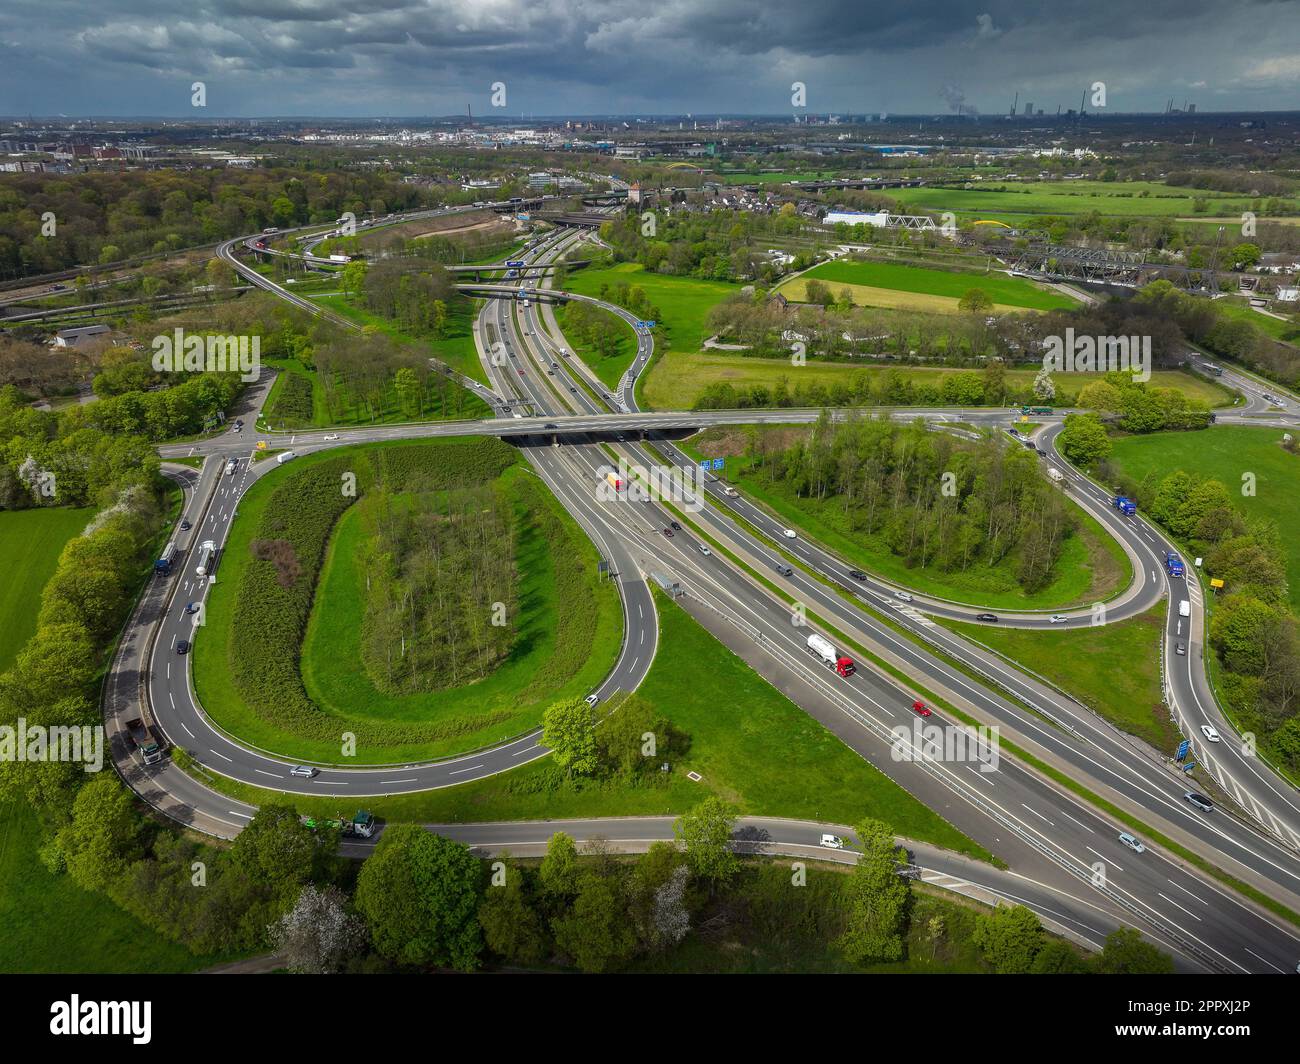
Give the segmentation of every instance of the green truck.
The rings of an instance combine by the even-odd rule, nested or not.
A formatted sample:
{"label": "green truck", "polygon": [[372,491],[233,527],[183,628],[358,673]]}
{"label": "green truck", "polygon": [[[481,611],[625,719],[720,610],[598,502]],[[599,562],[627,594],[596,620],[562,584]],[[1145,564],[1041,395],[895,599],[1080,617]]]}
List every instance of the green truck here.
{"label": "green truck", "polygon": [[1053,412],[1053,408],[1049,406],[1038,406],[1022,405],[1021,410],[1021,414],[1026,415],[1032,414],[1039,415],[1051,415]]}
{"label": "green truck", "polygon": [[359,810],[351,820],[310,817],[304,817],[303,822],[309,829],[337,829],[343,837],[372,838],[377,826],[375,818],[369,811]]}

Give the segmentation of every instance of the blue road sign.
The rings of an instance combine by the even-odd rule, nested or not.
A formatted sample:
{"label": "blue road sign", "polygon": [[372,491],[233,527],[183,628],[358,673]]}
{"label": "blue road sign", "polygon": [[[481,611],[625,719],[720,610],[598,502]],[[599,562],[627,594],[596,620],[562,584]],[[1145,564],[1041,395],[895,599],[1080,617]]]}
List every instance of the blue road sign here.
{"label": "blue road sign", "polygon": [[1183,771],[1189,775],[1196,766],[1196,762],[1190,762],[1184,767]]}
{"label": "blue road sign", "polygon": [[699,462],[699,468],[703,471],[708,471],[710,467],[710,460],[706,459]]}
{"label": "blue road sign", "polygon": [[1181,762],[1186,755],[1190,747],[1190,740],[1184,739],[1180,744],[1177,751],[1176,760]]}
{"label": "blue road sign", "polygon": [[712,461],[712,470],[722,470],[724,467],[725,459],[721,458],[717,458]]}

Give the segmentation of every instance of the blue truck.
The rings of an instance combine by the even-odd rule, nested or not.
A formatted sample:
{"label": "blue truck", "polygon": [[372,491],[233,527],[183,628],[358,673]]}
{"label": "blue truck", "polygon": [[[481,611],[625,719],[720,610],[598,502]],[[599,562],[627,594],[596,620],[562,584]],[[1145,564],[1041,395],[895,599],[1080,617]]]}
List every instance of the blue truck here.
{"label": "blue truck", "polygon": [[154,562],[154,570],[156,574],[162,575],[166,575],[170,574],[172,562],[176,555],[176,546],[174,541],[167,543],[159,558]]}
{"label": "blue truck", "polygon": [[1119,511],[1127,516],[1132,516],[1136,514],[1136,504],[1130,499],[1126,497],[1118,495],[1114,497],[1112,505]]}
{"label": "blue truck", "polygon": [[1175,553],[1168,553],[1166,556],[1166,566],[1168,574],[1172,577],[1183,577],[1185,574],[1184,565],[1180,557]]}

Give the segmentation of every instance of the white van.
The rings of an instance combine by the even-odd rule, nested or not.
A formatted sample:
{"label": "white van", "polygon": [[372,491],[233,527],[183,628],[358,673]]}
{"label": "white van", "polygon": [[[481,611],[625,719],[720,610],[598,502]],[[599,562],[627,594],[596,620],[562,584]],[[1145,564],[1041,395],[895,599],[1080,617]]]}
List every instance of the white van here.
{"label": "white van", "polygon": [[1179,617],[1190,617],[1190,600],[1182,600],[1179,604]]}
{"label": "white van", "polygon": [[278,464],[282,464],[297,457],[295,453],[291,450],[282,453],[277,456],[276,460]]}

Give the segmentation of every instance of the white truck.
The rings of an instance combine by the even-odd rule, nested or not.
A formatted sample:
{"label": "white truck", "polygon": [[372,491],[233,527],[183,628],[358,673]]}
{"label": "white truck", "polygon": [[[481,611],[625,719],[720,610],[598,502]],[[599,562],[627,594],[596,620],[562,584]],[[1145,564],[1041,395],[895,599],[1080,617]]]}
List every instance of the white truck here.
{"label": "white truck", "polygon": [[853,675],[856,670],[855,664],[852,659],[838,651],[833,644],[819,634],[813,633],[808,636],[807,643],[807,649],[840,675],[846,677]]}
{"label": "white truck", "polygon": [[210,540],[203,542],[199,549],[199,563],[196,567],[195,571],[198,576],[203,577],[207,576],[213,571],[216,557],[216,549],[214,541]]}
{"label": "white truck", "polygon": [[282,464],[295,458],[296,456],[295,452],[291,450],[280,453],[276,458],[277,464]]}
{"label": "white truck", "polygon": [[351,257],[346,254],[329,254],[329,261],[336,263],[347,263],[351,261]]}
{"label": "white truck", "polygon": [[1054,467],[1048,467],[1046,474],[1050,480],[1056,483],[1061,483],[1064,479],[1062,472],[1058,469]]}

